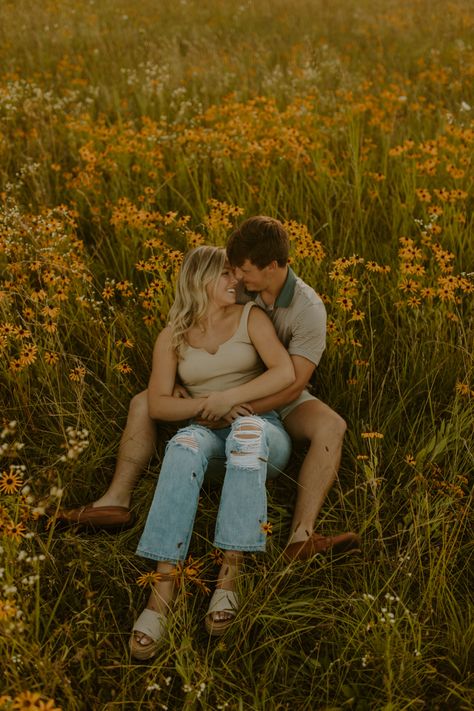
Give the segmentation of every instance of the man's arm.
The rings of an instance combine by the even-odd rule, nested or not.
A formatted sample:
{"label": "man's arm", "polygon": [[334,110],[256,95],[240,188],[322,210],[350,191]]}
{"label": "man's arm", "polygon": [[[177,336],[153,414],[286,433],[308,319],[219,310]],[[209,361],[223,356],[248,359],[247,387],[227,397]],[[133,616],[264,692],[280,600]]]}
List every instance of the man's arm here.
{"label": "man's arm", "polygon": [[296,376],[296,380],[293,384],[273,395],[249,402],[255,414],[259,414],[274,409],[281,407],[295,400],[301,393],[307,385],[316,367],[311,361],[301,356],[295,355],[290,356],[293,363]]}

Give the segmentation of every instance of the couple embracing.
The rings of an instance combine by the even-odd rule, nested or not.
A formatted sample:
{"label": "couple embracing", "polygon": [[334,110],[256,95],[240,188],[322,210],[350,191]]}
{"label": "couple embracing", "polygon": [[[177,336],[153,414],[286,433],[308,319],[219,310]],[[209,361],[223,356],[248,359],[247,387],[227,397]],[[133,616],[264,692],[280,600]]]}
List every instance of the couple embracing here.
{"label": "couple embracing", "polygon": [[314,523],[339,466],[345,422],[306,389],[325,347],[326,313],[321,298],[288,267],[289,239],[280,221],[260,216],[247,219],[230,237],[226,249],[201,246],[185,255],[167,327],[159,334],[154,348],[152,372],[147,390],[132,401],[113,480],[104,495],[94,503],[78,509],[60,511],[57,517],[67,522],[98,528],[131,521],[129,505],[134,483],[153,452],[156,436],[155,421],[188,422],[167,443],[156,490],[136,553],[157,562],[157,577],[145,608],[135,623],[130,640],[131,655],[141,660],[153,657],[166,630],[168,616],[175,592],[177,567],[187,556],[200,491],[206,472],[219,476],[223,482],[213,544],[223,552],[223,562],[205,621],[209,634],[222,634],[232,622],[238,608],[236,580],[244,553],[265,551],[267,512],[265,481],[283,471],[290,458],[292,440],[310,445],[298,476],[296,503],[288,543],[283,553],[286,560],[303,560],[325,551],[341,552],[359,547],[359,537],[350,531],[328,538],[314,532]]}

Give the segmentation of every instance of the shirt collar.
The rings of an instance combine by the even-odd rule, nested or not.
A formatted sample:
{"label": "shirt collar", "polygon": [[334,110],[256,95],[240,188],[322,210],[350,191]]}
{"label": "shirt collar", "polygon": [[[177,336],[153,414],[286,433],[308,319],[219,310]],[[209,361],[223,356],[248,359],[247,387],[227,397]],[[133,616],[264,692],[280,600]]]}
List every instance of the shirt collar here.
{"label": "shirt collar", "polygon": [[[271,309],[279,307],[287,308],[290,306],[293,299],[297,277],[293,270],[289,266],[287,276],[282,288],[277,297]],[[266,310],[270,308],[266,306],[258,292],[250,292],[251,297],[260,305],[262,305]]]}
{"label": "shirt collar", "polygon": [[296,283],[297,278],[293,270],[289,266],[287,277],[283,286],[276,300],[275,299],[274,307],[281,307],[288,308],[292,301],[294,294]]}

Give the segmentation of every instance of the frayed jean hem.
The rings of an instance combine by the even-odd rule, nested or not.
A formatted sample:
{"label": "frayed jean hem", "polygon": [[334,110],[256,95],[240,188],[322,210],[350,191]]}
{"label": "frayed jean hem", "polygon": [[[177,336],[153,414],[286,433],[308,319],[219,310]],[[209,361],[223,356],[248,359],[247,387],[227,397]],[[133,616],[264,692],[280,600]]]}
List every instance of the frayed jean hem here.
{"label": "frayed jean hem", "polygon": [[158,562],[168,562],[176,565],[185,561],[185,557],[183,558],[177,558],[167,557],[143,550],[144,549],[137,549],[135,552],[136,555]]}
{"label": "frayed jean hem", "polygon": [[266,544],[249,545],[241,546],[234,544],[229,544],[220,542],[216,540],[213,544],[215,548],[232,551],[249,552],[247,553],[259,552],[264,553],[266,549]]}

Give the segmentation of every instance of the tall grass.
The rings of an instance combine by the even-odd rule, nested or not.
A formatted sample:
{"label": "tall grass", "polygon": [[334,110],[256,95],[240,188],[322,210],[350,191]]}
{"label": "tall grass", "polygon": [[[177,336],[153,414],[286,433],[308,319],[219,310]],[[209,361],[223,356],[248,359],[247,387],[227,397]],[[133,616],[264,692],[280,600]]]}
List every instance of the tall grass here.
{"label": "tall grass", "polygon": [[[473,289],[472,196],[474,13],[468,0],[364,0],[247,2],[84,0],[37,3],[21,0],[0,6],[0,345],[3,430],[0,434],[0,579],[0,708],[9,709],[321,709],[467,709],[472,707],[472,555]],[[221,641],[208,640],[202,622],[216,569],[210,551],[218,492],[204,490],[190,560],[184,571],[168,639],[152,664],[131,663],[126,644],[132,621],[147,597],[136,581],[148,565],[133,555],[159,471],[163,440],[133,495],[137,522],[132,530],[115,535],[57,531],[43,512],[51,507],[94,499],[109,481],[130,398],[147,384],[152,344],[166,319],[183,250],[201,242],[222,244],[239,219],[259,212],[281,218],[290,232],[293,268],[323,296],[328,308],[328,347],[316,375],[316,392],[348,422],[341,470],[317,523],[323,533],[357,529],[365,541],[362,556],[337,563],[329,559],[286,565],[281,554],[290,525],[300,451],[286,474],[268,488],[273,533],[265,557],[249,557],[241,582],[242,607],[235,625]]]}

